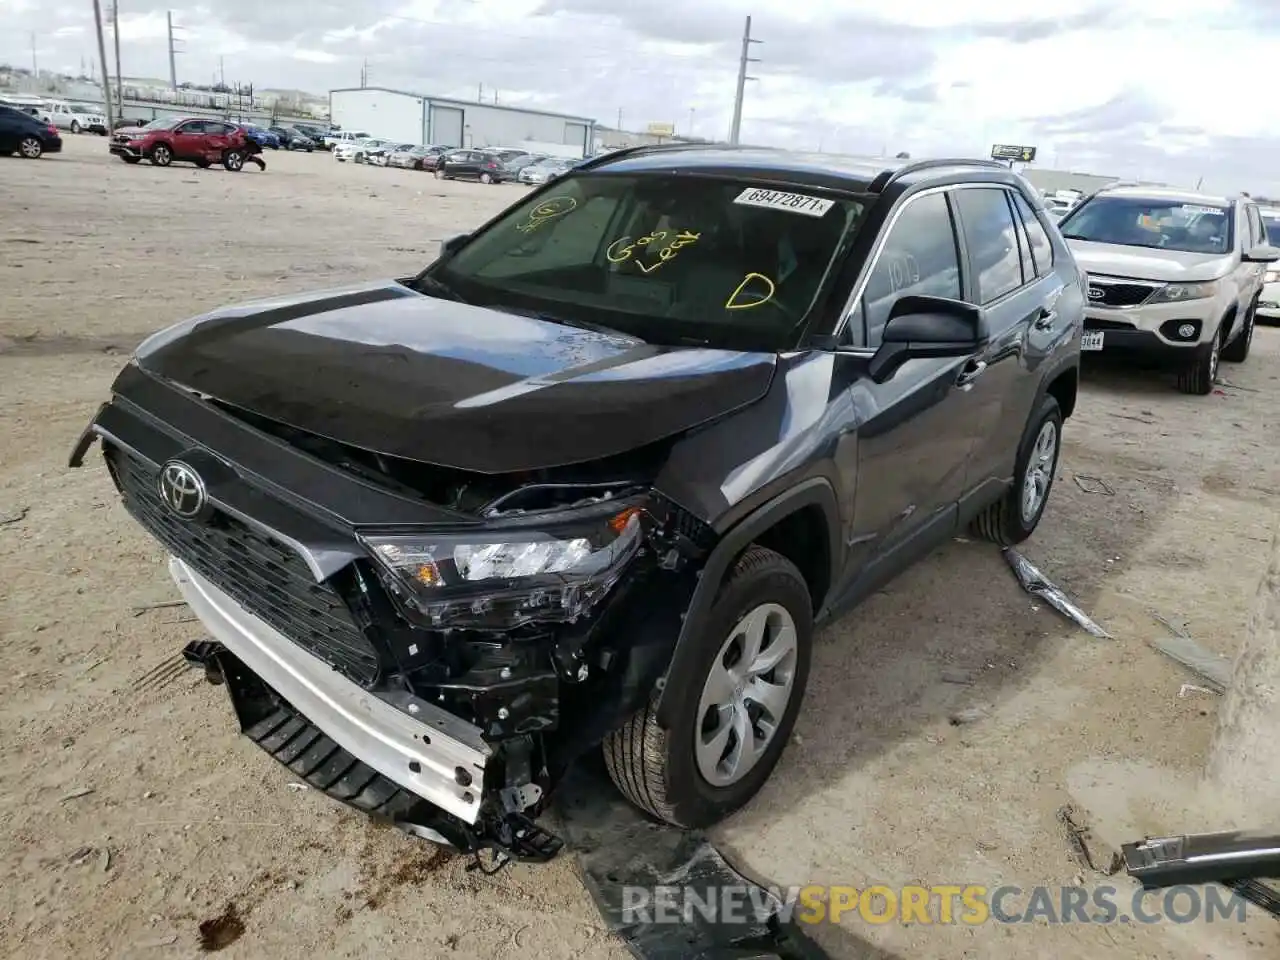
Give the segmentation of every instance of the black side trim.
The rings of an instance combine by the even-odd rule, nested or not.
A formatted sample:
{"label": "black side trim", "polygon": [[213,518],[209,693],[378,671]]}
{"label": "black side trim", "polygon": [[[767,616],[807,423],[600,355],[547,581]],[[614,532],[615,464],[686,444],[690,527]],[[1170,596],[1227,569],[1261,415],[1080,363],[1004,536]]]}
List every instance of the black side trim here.
{"label": "black side trim", "polygon": [[[663,727],[671,723],[671,714],[678,704],[697,693],[693,686],[701,679],[691,675],[688,664],[694,658],[697,645],[701,640],[701,632],[724,577],[738,555],[762,532],[796,511],[815,504],[822,509],[828,524],[831,558],[831,580],[838,583],[843,561],[843,530],[834,489],[826,478],[816,477],[805,481],[764,504],[728,531],[708,557],[686,614],[667,673],[657,709],[657,720]],[[825,606],[825,597],[814,597],[815,612]]]}

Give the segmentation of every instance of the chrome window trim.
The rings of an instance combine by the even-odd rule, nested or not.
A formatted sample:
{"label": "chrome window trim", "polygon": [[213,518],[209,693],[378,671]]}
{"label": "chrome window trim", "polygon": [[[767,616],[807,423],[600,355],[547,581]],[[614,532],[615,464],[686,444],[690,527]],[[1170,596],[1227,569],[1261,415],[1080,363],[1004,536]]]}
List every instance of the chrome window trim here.
{"label": "chrome window trim", "polygon": [[[888,236],[896,225],[903,212],[913,203],[924,197],[965,189],[999,189],[1009,191],[1017,188],[1013,185],[997,181],[950,184],[926,188],[912,195],[895,210],[880,231],[874,248],[842,310],[841,318],[833,332],[833,338],[837,340],[848,325],[856,305],[860,300],[871,275],[878,263]],[[876,348],[863,345],[842,352],[863,356],[873,356]],[[1021,284],[997,299],[1003,299],[1022,290],[1043,278],[1038,276],[1031,281]],[[1034,212],[1036,207],[1028,200],[1029,204]],[[968,265],[962,263],[960,268],[965,269]],[[953,230],[959,225],[953,223]]]}

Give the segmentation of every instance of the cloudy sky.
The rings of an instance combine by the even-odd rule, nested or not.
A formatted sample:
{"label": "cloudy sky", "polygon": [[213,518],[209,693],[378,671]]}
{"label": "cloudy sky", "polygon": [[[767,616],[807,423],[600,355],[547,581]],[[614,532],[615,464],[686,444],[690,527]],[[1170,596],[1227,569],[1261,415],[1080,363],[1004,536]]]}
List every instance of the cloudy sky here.
{"label": "cloudy sky", "polygon": [[[639,128],[658,120],[699,136],[724,137],[728,132],[744,18],[751,13],[756,38],[742,126],[743,141],[849,153],[986,154],[993,142],[1037,145],[1042,166],[1160,179],[1214,189],[1280,193],[1280,131],[1274,123],[1272,69],[1280,33],[1280,4],[1267,0],[920,0],[895,5],[879,0],[747,0],[682,0],[678,2],[581,0],[240,0],[170,0],[182,40],[178,80],[210,81],[223,69],[226,80],[322,92],[358,84],[367,57],[369,84],[468,98],[531,105]],[[33,41],[40,68],[77,72],[96,56],[91,0],[0,0],[0,61],[30,67]],[[168,77],[164,1],[120,0],[123,72],[127,76]]]}

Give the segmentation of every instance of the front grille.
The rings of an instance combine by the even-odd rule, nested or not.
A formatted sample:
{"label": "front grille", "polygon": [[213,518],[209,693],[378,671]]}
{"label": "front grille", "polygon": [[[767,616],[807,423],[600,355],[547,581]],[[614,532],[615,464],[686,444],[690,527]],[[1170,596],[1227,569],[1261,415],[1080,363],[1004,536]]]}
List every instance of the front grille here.
{"label": "front grille", "polygon": [[1085,328],[1087,331],[1128,330],[1132,330],[1136,329],[1134,324],[1122,321],[1104,320],[1086,317],[1085,322]]}
{"label": "front grille", "polygon": [[1151,284],[1124,282],[1101,282],[1091,277],[1089,285],[1089,302],[1094,305],[1114,307],[1128,307],[1137,306],[1145,302],[1159,286]]}
{"label": "front grille", "polygon": [[310,653],[333,666],[350,679],[367,687],[377,676],[377,658],[374,649],[355,622],[349,608],[331,585],[317,582],[303,559],[289,546],[218,510],[208,521],[187,521],[172,513],[159,498],[156,470],[117,448],[107,448],[108,462],[128,511],[169,550],[245,608]]}

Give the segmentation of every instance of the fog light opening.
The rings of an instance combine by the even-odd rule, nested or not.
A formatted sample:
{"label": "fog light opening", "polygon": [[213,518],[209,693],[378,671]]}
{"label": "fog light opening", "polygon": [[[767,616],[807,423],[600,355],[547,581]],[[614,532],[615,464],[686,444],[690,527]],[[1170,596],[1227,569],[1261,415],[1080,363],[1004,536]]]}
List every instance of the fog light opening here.
{"label": "fog light opening", "polygon": [[1183,323],[1177,329],[1178,337],[1185,339],[1189,339],[1194,336],[1196,331],[1194,325],[1189,323]]}

